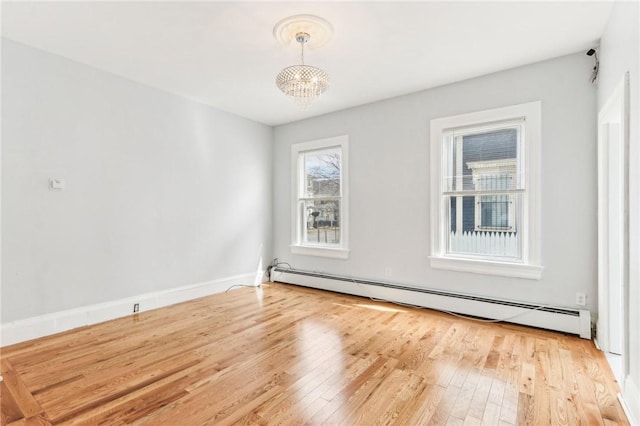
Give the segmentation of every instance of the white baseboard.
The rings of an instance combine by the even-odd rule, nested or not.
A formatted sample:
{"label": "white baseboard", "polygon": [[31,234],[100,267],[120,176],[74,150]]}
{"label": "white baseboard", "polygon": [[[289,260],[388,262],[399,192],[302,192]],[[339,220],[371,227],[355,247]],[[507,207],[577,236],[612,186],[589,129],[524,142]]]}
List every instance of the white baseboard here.
{"label": "white baseboard", "polygon": [[249,273],[206,282],[183,286],[102,303],[80,307],[72,309],[19,320],[1,324],[0,346],[5,346],[61,332],[75,328],[94,324],[125,316],[132,314],[133,304],[139,303],[140,312],[162,307],[222,292],[235,285],[255,285],[260,282],[255,273]]}
{"label": "white baseboard", "polygon": [[640,425],[640,390],[638,386],[628,374],[625,378],[622,395],[624,399],[624,403],[623,407],[631,425],[636,426]]}
{"label": "white baseboard", "polygon": [[[501,300],[505,303],[488,303],[487,300],[498,302],[498,299],[488,298],[480,300],[442,291],[434,291],[424,288],[408,287],[387,283],[376,282],[308,271],[277,269],[272,275],[272,279],[276,281],[343,293],[420,306],[427,308],[492,319],[576,334],[585,339],[591,339],[591,316],[589,311],[558,307],[556,311],[546,311],[537,307],[523,307],[527,303],[520,301],[511,301]],[[569,314],[562,314],[561,311],[574,311]]]}

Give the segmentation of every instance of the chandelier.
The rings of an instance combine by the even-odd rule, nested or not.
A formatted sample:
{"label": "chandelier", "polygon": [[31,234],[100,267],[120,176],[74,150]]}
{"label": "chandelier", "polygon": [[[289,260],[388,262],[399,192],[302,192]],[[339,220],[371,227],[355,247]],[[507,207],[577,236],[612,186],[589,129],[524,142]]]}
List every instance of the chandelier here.
{"label": "chandelier", "polygon": [[304,47],[310,40],[310,34],[306,32],[300,32],[295,35],[295,39],[301,46],[301,64],[287,67],[282,70],[276,77],[276,85],[283,93],[289,97],[303,110],[308,109],[318,98],[322,94],[328,89],[330,82],[328,74],[323,70],[313,66],[305,65],[304,60]]}

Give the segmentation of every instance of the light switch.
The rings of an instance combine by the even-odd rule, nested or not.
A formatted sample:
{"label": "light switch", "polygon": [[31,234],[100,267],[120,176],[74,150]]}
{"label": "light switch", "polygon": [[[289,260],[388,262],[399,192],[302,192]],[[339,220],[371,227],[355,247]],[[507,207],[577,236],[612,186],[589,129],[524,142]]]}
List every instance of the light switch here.
{"label": "light switch", "polygon": [[49,189],[52,190],[63,190],[65,187],[65,183],[64,179],[56,178],[52,178],[50,179],[49,180]]}

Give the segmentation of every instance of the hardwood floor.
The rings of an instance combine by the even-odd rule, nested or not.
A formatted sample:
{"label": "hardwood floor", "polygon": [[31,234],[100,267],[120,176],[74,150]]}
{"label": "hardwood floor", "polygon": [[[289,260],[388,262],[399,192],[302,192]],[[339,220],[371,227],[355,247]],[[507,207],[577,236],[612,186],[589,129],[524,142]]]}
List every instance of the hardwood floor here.
{"label": "hardwood floor", "polygon": [[590,341],[557,333],[506,324],[487,324],[431,311],[397,306],[349,296],[281,284],[266,284],[260,289],[240,289],[3,348],[1,365],[4,381],[0,384],[3,424],[147,424],[164,425],[245,424],[390,424],[407,425],[438,424],[461,425],[628,424],[617,400],[618,387],[602,353]]}

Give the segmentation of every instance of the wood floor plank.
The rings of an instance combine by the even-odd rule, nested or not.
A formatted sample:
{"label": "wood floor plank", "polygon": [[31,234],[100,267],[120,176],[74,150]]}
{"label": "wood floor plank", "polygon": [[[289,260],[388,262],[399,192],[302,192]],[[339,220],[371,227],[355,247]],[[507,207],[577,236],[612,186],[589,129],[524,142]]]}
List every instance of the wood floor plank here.
{"label": "wood floor plank", "polygon": [[[451,408],[449,415],[457,418],[463,420],[466,418],[468,410],[479,381],[480,375],[477,371],[473,370],[466,375],[466,380],[463,382],[455,402]],[[454,383],[452,386],[456,386]]]}
{"label": "wood floor plank", "polygon": [[2,401],[2,408],[0,411],[0,425],[3,426],[21,419],[24,418],[24,414],[11,394],[8,390],[6,384],[4,382],[0,382],[0,401]]}
{"label": "wood floor plank", "polygon": [[343,353],[335,352],[332,357],[324,359],[314,366],[289,387],[290,391],[282,394],[273,400],[259,408],[256,413],[260,419],[269,419],[269,421],[278,424],[302,417],[308,412],[308,407],[312,406],[322,392],[327,389],[328,383],[333,383],[344,376],[344,370],[341,358]]}
{"label": "wood floor plank", "polygon": [[534,397],[528,393],[519,392],[518,404],[517,419],[515,424],[520,425],[537,425],[535,418],[535,406]]}
{"label": "wood floor plank", "polygon": [[628,424],[616,398],[619,388],[601,353],[588,341],[573,336],[509,324],[486,323],[422,309],[404,307],[358,297],[281,284],[264,284],[261,289],[240,288],[227,292],[2,348],[1,424],[30,424],[243,425],[358,424],[410,425],[427,424],[474,425],[567,424]]}
{"label": "wood floor plank", "polygon": [[450,421],[454,422],[461,420],[453,416],[450,416],[451,411],[454,406],[460,392],[461,388],[452,385],[446,387],[438,405],[429,422],[435,425],[441,425],[446,424]]}
{"label": "wood floor plank", "polygon": [[380,421],[387,409],[396,399],[404,386],[409,380],[409,373],[394,368],[397,363],[396,359],[390,359],[393,366],[389,371],[388,375],[377,383],[371,386],[372,390],[367,396],[362,390],[359,406],[354,397],[353,404],[356,408],[348,416],[341,418],[341,424],[347,425],[362,424],[370,419],[376,419],[377,424]]}
{"label": "wood floor plank", "polygon": [[536,380],[536,372],[535,365],[529,362],[525,362],[521,364],[520,386],[519,388],[520,392],[529,395],[533,397]]}
{"label": "wood floor plank", "polygon": [[39,416],[43,411],[42,407],[35,399],[30,391],[24,383],[21,377],[16,372],[12,364],[8,359],[5,358],[0,361],[0,369],[3,380],[3,391],[10,395],[8,401],[12,407],[8,409],[12,412],[19,411],[23,418],[26,419]]}
{"label": "wood floor plank", "polygon": [[347,402],[366,382],[371,376],[382,369],[386,361],[384,358],[378,357],[366,361],[359,358],[358,363],[351,364],[355,367],[350,372],[346,372],[348,379],[338,378],[338,383],[336,383],[323,393],[320,399],[327,401],[327,404],[317,404],[321,407],[308,422],[310,424],[321,424],[326,422],[332,415],[338,422],[345,416],[349,414],[345,406]]}
{"label": "wood floor plank", "polygon": [[569,420],[566,401],[567,399],[563,391],[553,387],[550,391],[550,411],[551,423],[555,425],[569,425]]}
{"label": "wood floor plank", "polygon": [[489,395],[493,378],[487,375],[480,375],[480,378],[470,403],[467,415],[477,419],[481,419],[483,418]]}
{"label": "wood floor plank", "polygon": [[488,402],[484,411],[482,419],[480,420],[480,424],[485,425],[497,425],[500,420],[500,416],[501,406],[498,404],[492,402]]}
{"label": "wood floor plank", "polygon": [[377,417],[377,424],[381,425],[404,424],[404,420],[402,414],[406,412],[408,407],[412,402],[412,400],[426,385],[421,377],[410,373],[409,376],[400,388],[400,390],[392,403],[386,405],[384,412]]}
{"label": "wood floor plank", "polygon": [[49,420],[42,415],[39,415],[30,417],[26,418],[23,418],[9,424],[11,426],[50,426],[53,424]]}
{"label": "wood floor plank", "polygon": [[594,421],[596,425],[602,422],[593,416],[593,407],[595,404],[595,400],[594,396],[590,394],[589,389],[585,389],[583,383],[584,382],[582,370],[575,361],[579,359],[579,356],[575,357],[570,348],[563,348],[559,349],[560,359],[563,367],[562,371],[563,375],[563,389],[565,393],[569,424],[592,424]]}
{"label": "wood floor plank", "polygon": [[513,333],[508,333],[504,338],[500,352],[495,372],[495,377],[506,383],[512,384],[516,383],[516,376],[519,382],[519,361],[515,352],[516,339],[517,335]]}
{"label": "wood floor plank", "polygon": [[550,393],[551,389],[548,384],[547,375],[548,370],[546,366],[542,366],[538,361],[535,365],[536,373],[535,388],[533,393],[534,413],[534,421],[538,424],[551,424],[551,400]]}
{"label": "wood floor plank", "polygon": [[506,386],[505,382],[497,378],[493,378],[490,389],[487,402],[496,405],[501,408],[503,399]]}
{"label": "wood floor plank", "polygon": [[394,370],[397,360],[393,359],[387,359],[380,357],[369,369],[337,396],[341,403],[339,409],[334,411],[331,416],[327,417],[326,423],[331,424],[358,424],[366,420],[361,417],[367,415],[367,407],[366,402],[371,398],[374,393],[391,374]]}
{"label": "wood floor plank", "polygon": [[402,354],[399,358],[399,368],[411,370],[415,370],[426,361],[428,355],[433,349],[447,330],[449,326],[445,320],[436,317],[428,323],[423,322],[427,329],[422,335],[414,344],[413,348]]}
{"label": "wood floor plank", "polygon": [[504,394],[501,407],[500,416],[500,421],[507,424],[515,425],[517,421],[518,416],[519,404],[519,395],[518,388],[515,384],[507,383],[505,386]]}
{"label": "wood floor plank", "polygon": [[415,397],[411,404],[406,407],[401,414],[400,419],[407,419],[405,423],[399,421],[399,424],[429,424],[440,404],[440,402],[444,396],[445,388],[435,385],[431,385],[425,383],[425,385],[420,392],[417,392]]}

